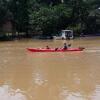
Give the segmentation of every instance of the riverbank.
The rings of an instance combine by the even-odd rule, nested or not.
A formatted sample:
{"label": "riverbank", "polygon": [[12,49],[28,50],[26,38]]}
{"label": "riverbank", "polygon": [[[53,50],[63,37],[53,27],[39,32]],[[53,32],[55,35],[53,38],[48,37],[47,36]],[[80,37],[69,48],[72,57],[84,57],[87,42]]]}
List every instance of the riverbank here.
{"label": "riverbank", "polygon": [[[17,37],[13,36],[1,36],[0,39],[0,41],[11,41],[16,40],[27,39],[31,39],[44,40],[51,40],[52,39],[53,40],[54,39],[53,36],[27,36],[29,37],[25,36],[15,36]],[[74,36],[74,38],[72,39],[71,40],[79,38],[86,37],[100,37],[100,33],[96,33],[98,34],[85,34],[78,36]]]}

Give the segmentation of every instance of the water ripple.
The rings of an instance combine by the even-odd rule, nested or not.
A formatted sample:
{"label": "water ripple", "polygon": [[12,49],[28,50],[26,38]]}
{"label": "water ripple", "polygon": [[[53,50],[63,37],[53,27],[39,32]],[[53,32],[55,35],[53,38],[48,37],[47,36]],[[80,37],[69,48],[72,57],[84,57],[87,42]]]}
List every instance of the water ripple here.
{"label": "water ripple", "polygon": [[13,89],[7,85],[4,85],[0,87],[0,100],[27,100],[26,96],[24,95],[20,89],[16,89],[16,90]]}

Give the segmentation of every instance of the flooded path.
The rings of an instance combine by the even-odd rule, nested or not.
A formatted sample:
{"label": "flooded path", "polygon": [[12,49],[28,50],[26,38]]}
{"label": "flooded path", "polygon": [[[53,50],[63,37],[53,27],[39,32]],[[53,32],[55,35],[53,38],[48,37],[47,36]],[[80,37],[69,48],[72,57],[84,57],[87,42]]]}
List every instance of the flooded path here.
{"label": "flooded path", "polygon": [[[89,37],[87,38],[81,38],[73,40],[68,41],[58,40],[25,40],[5,42],[0,42],[0,100],[100,100],[100,37]],[[81,46],[86,48],[83,52],[79,52],[67,53],[69,52],[61,53],[32,53],[27,51],[26,48],[29,47],[45,47],[47,44],[51,47],[62,47],[64,42],[71,43],[73,47],[77,47]]]}

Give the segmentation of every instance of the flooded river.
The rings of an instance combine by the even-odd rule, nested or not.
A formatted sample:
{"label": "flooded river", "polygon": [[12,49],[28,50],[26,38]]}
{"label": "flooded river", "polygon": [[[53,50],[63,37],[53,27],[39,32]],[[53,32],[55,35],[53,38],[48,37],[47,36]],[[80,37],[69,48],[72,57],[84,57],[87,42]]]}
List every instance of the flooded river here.
{"label": "flooded river", "polygon": [[[5,42],[0,42],[0,100],[100,100],[100,37],[89,37],[87,38],[80,38],[73,40],[68,41],[62,40],[20,40]],[[86,48],[83,52],[79,52],[51,53],[32,53],[26,50],[27,47],[46,47],[44,46],[48,45],[51,47],[62,47],[64,42],[71,43],[73,47],[77,47],[81,46]]]}

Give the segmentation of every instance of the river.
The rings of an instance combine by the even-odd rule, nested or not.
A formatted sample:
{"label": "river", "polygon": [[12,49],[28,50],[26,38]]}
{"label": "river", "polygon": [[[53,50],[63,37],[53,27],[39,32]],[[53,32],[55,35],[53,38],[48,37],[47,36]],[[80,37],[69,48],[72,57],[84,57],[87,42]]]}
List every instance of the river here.
{"label": "river", "polygon": [[[85,37],[83,38],[79,38],[72,40],[68,41],[64,40],[19,40],[3,42],[0,42],[0,100],[100,100],[100,37]],[[26,50],[27,47],[46,47],[44,46],[48,45],[51,47],[62,47],[64,42],[71,43],[73,47],[77,47],[81,46],[87,48],[82,52],[71,52],[59,53],[61,52],[53,53],[32,53]]]}

